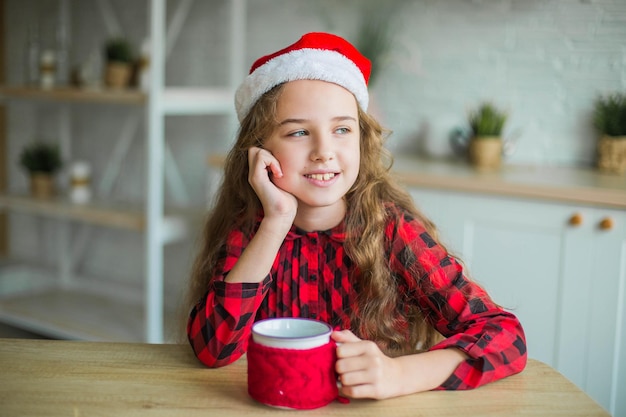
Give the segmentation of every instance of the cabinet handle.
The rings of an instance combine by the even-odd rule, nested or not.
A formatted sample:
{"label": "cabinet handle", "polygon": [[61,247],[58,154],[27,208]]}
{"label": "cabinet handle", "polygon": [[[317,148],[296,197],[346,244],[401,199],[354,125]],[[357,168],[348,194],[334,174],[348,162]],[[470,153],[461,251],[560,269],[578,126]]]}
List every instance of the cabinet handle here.
{"label": "cabinet handle", "polygon": [[571,216],[569,220],[569,224],[573,226],[580,226],[583,222],[583,218],[582,214],[578,213],[575,213],[575,214]]}
{"label": "cabinet handle", "polygon": [[613,228],[614,224],[614,222],[612,218],[610,217],[606,217],[602,219],[599,224],[599,228],[602,230],[610,230]]}

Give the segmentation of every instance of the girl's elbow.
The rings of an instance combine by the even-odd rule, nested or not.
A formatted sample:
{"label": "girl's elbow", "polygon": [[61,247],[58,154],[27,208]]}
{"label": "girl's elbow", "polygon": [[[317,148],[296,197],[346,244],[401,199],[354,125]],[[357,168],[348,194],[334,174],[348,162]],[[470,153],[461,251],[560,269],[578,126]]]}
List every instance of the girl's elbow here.
{"label": "girl's elbow", "polygon": [[230,364],[236,361],[243,355],[243,351],[240,349],[232,349],[231,345],[221,346],[212,346],[211,343],[199,347],[191,343],[191,345],[195,355],[200,362],[207,367],[212,368],[219,368]]}

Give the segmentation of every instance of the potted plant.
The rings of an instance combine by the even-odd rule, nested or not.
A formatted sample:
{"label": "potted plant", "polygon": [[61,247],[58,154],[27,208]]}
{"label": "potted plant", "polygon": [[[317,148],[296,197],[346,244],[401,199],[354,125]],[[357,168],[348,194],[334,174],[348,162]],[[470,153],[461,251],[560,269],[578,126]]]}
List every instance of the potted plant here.
{"label": "potted plant", "polygon": [[128,87],[132,73],[134,58],[132,48],[128,40],[122,37],[116,37],[108,40],[105,45],[105,60],[106,64],[105,71],[105,85],[114,89],[124,89]]}
{"label": "potted plant", "polygon": [[626,93],[616,93],[597,98],[595,103],[593,124],[600,134],[597,145],[597,164],[600,171],[610,173],[623,174],[626,170]]}
{"label": "potted plant", "polygon": [[54,194],[54,175],[62,168],[62,162],[58,146],[42,142],[35,142],[25,147],[20,156],[20,165],[30,174],[30,190],[34,197],[41,198],[51,198]]}
{"label": "potted plant", "polygon": [[483,103],[476,109],[470,112],[469,117],[469,123],[471,131],[471,136],[468,149],[470,162],[476,167],[480,169],[494,169],[500,167],[501,163],[503,147],[502,142],[502,131],[507,119],[507,114],[490,103]]}

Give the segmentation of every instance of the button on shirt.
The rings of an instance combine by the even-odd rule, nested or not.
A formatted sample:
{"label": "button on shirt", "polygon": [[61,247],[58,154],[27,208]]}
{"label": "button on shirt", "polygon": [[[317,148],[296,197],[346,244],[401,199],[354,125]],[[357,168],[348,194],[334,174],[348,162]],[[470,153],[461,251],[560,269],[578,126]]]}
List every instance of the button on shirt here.
{"label": "button on shirt", "polygon": [[[229,235],[208,290],[191,312],[187,328],[188,338],[197,357],[207,366],[216,367],[232,363],[246,352],[252,324],[257,320],[272,317],[301,317],[318,319],[339,328],[351,329],[350,317],[356,305],[357,287],[351,280],[359,274],[353,262],[344,251],[345,225],[341,224],[331,230],[319,232],[306,232],[293,227],[286,237],[266,278],[261,283],[226,283],[225,278],[253,236],[234,229]],[[526,364],[526,346],[523,330],[516,317],[498,307],[480,287],[465,277],[461,265],[429,236],[421,222],[392,205],[388,210],[389,218],[385,230],[389,265],[397,282],[400,306],[411,304],[418,306],[429,323],[446,338],[430,350],[457,347],[469,356],[442,385],[439,389],[464,389],[473,388],[521,371]]]}

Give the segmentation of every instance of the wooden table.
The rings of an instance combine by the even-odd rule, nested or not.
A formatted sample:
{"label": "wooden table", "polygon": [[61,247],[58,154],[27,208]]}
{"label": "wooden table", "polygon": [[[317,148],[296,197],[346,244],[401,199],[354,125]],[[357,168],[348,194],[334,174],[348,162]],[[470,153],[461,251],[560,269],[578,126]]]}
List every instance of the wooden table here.
{"label": "wooden table", "polygon": [[599,405],[555,370],[540,362],[530,360],[525,372],[471,391],[443,392],[427,392],[383,401],[353,400],[348,404],[332,403],[326,407],[309,411],[295,411],[278,410],[255,402],[247,395],[245,358],[225,368],[208,369],[198,362],[187,345],[160,345],[37,340],[0,339],[0,417],[30,416],[67,417],[115,416],[221,416],[347,416],[464,416],[568,416],[609,416]]}

